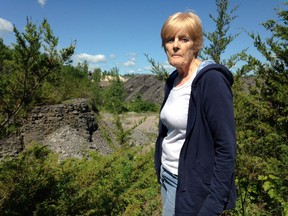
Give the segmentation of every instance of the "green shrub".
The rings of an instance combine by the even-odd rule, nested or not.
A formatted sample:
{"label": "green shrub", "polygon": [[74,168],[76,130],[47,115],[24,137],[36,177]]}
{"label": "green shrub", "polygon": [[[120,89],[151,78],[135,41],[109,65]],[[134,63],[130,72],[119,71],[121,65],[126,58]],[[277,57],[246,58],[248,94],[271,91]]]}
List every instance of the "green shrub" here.
{"label": "green shrub", "polygon": [[159,214],[160,205],[158,185],[156,179],[153,162],[153,150],[146,153],[141,153],[141,148],[119,149],[108,156],[102,156],[94,152],[90,154],[89,159],[79,159],[71,158],[64,161],[60,162],[55,154],[53,154],[45,147],[34,145],[31,148],[20,154],[17,158],[3,161],[0,165],[0,192],[1,196],[0,205],[0,209],[1,215],[155,215]]}
{"label": "green shrub", "polygon": [[127,104],[127,109],[130,111],[139,113],[148,112],[158,112],[160,108],[161,107],[157,104],[152,102],[146,101],[142,99],[141,95],[137,95],[135,99]]}

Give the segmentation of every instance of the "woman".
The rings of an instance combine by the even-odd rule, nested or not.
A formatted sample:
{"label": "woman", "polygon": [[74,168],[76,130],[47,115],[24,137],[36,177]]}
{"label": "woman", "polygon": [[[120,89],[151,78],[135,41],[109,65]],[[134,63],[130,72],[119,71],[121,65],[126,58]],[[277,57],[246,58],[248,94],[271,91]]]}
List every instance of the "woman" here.
{"label": "woman", "polygon": [[161,185],[161,190],[163,209],[163,216],[174,215],[199,215],[203,216],[220,215],[223,210],[233,208],[236,200],[236,193],[234,179],[234,168],[236,153],[235,127],[231,86],[233,82],[233,77],[230,71],[223,66],[209,61],[202,61],[196,57],[203,45],[203,37],[201,21],[196,14],[189,12],[177,13],[169,17],[163,26],[161,32],[162,44],[170,64],[177,69],[166,80],[165,95],[160,114],[159,133],[156,143],[155,156],[155,164],[158,180]]}

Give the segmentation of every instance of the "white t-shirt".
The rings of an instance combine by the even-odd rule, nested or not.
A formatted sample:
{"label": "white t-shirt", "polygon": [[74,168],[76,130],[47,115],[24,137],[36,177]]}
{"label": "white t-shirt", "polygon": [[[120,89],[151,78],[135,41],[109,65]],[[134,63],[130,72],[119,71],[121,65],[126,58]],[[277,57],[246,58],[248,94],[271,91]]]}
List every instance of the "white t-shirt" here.
{"label": "white t-shirt", "polygon": [[178,164],[180,152],[185,140],[186,136],[186,131],[188,115],[188,110],[191,91],[191,85],[196,75],[196,71],[189,80],[184,84],[178,87],[173,87],[162,110],[161,109],[160,118],[162,122],[168,129],[167,135],[164,139],[162,145],[162,166],[167,170],[176,175],[178,175]]}

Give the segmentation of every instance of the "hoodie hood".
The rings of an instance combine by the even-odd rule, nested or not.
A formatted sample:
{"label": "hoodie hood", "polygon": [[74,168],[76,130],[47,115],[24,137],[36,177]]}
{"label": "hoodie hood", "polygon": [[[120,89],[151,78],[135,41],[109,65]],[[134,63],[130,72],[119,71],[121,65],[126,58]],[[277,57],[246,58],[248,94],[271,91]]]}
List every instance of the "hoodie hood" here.
{"label": "hoodie hood", "polygon": [[[232,86],[234,81],[233,80],[233,76],[231,72],[224,66],[216,63],[210,60],[206,60],[208,61],[203,61],[199,66],[197,71],[196,72],[196,76],[194,80],[193,81],[193,85],[197,85],[198,82],[205,73],[212,70],[215,72],[219,72],[223,74],[230,84]],[[167,87],[171,89],[173,88],[173,84],[178,74],[177,70],[176,70],[172,72],[166,82],[168,86]]]}
{"label": "hoodie hood", "polygon": [[225,66],[218,64],[215,63],[211,61],[203,61],[200,65],[196,73],[197,73],[195,78],[193,81],[193,85],[196,85],[197,83],[206,72],[211,71],[219,72],[223,74],[230,84],[232,86],[234,81],[233,80],[233,76],[231,72]]}

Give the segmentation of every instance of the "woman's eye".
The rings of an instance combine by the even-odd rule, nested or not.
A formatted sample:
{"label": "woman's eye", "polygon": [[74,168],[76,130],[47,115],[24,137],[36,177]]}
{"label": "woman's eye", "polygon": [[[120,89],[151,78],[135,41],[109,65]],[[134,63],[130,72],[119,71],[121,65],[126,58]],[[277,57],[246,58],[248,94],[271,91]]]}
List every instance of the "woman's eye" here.
{"label": "woman's eye", "polygon": [[184,37],[180,39],[182,42],[188,42],[189,40],[190,39]]}
{"label": "woman's eye", "polygon": [[174,38],[169,38],[167,41],[167,43],[171,43],[174,42]]}

